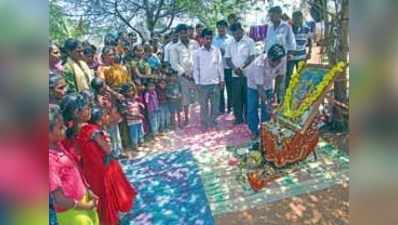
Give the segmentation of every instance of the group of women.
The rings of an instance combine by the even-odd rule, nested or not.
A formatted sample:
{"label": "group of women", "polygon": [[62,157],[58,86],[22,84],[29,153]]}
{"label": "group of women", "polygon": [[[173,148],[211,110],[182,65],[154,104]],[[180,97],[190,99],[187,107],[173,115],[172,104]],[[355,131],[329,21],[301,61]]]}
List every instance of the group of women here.
{"label": "group of women", "polygon": [[[65,58],[61,60],[61,50],[55,45],[51,43],[49,47],[50,61],[49,89],[50,87],[49,106],[49,188],[50,210],[50,223],[62,225],[118,225],[122,215],[132,210],[136,194],[134,187],[128,182],[118,161],[113,157],[111,135],[107,132],[117,118],[113,118],[111,113],[112,101],[107,101],[105,96],[101,95],[104,91],[116,98],[121,96],[113,88],[130,81],[130,77],[124,68],[115,63],[113,56],[114,48],[104,49],[101,65],[96,64],[94,60],[92,64],[87,58],[83,58],[86,50],[80,41],[69,39],[64,44]],[[102,76],[108,85],[100,82],[97,89],[93,90],[94,78]],[[96,77],[93,71],[99,71]]]}

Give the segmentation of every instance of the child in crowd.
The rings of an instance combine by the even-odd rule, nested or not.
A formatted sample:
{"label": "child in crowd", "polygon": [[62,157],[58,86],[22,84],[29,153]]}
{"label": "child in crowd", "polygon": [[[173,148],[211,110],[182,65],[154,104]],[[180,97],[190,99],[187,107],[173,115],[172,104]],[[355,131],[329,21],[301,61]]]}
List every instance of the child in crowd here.
{"label": "child in crowd", "polygon": [[135,45],[133,48],[132,57],[127,57],[126,61],[131,75],[134,81],[138,84],[140,84],[145,85],[151,77],[151,70],[149,64],[145,61],[144,54],[144,49],[142,45]]}
{"label": "child in crowd", "polygon": [[148,83],[147,90],[145,94],[145,103],[147,108],[149,120],[149,124],[151,129],[151,132],[152,136],[157,136],[159,131],[159,112],[160,114],[159,107],[159,101],[157,93],[155,84],[153,82],[149,82],[151,83]]}
{"label": "child in crowd", "polygon": [[121,87],[120,93],[125,96],[125,100],[121,101],[120,108],[123,115],[127,122],[128,126],[129,133],[131,141],[131,146],[132,150],[137,151],[138,147],[142,144],[143,140],[143,125],[144,115],[141,113],[144,108],[144,104],[140,103],[137,97],[137,93],[131,84],[126,84]]}
{"label": "child in crowd", "polygon": [[86,101],[88,102],[89,106],[94,106],[95,104],[95,97],[94,93],[90,90],[86,90],[79,92]]}
{"label": "child in crowd", "polygon": [[159,70],[159,79],[163,79],[167,80],[168,79],[168,75],[170,72],[170,67],[171,67],[169,63],[162,63]]}
{"label": "child in crowd", "polygon": [[144,107],[145,108],[141,109],[141,113],[144,115],[143,124],[144,137],[146,138],[150,132],[150,129],[149,120],[147,108],[145,102],[145,97],[146,89],[144,85],[137,85],[136,87],[137,94],[137,98],[136,96],[137,101],[144,105]]}
{"label": "child in crowd", "polygon": [[157,75],[159,72],[161,64],[160,61],[159,57],[155,54],[153,52],[153,48],[151,45],[147,44],[145,44],[144,47],[144,57],[149,65],[151,69],[153,75]]}
{"label": "child in crowd", "polygon": [[177,81],[177,75],[176,71],[171,71],[169,78],[169,82],[166,87],[166,94],[168,102],[171,120],[171,127],[176,130],[176,121],[175,119],[177,115],[177,121],[178,127],[182,128],[180,112],[182,111],[182,96],[181,87]]}
{"label": "child in crowd", "polygon": [[92,88],[95,96],[95,103],[99,106],[103,107],[109,115],[109,122],[107,126],[108,128],[107,130],[110,135],[113,156],[116,158],[126,158],[127,156],[123,153],[123,149],[121,137],[119,128],[119,124],[122,119],[120,114],[117,109],[116,105],[111,96],[107,91],[106,86],[104,80],[98,78],[94,78],[91,83]]}
{"label": "child in crowd", "polygon": [[158,98],[159,102],[159,131],[163,133],[164,132],[165,132],[169,129],[170,123],[170,115],[169,106],[167,98],[166,89],[167,83],[165,79],[161,79],[159,82],[157,89]]}

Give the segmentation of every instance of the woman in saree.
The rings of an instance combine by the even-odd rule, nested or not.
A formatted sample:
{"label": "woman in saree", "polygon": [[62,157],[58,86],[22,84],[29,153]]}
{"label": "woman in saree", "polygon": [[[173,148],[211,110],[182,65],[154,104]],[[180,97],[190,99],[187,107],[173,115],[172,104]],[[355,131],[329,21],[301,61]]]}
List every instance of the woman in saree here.
{"label": "woman in saree", "polygon": [[[105,81],[107,87],[107,91],[115,96],[120,100],[123,98],[118,92],[122,85],[129,83],[134,84],[126,68],[122,65],[117,63],[115,59],[116,55],[114,48],[110,47],[104,47],[102,53],[102,57],[103,65],[99,66],[97,72],[97,76]],[[128,131],[128,126],[126,121],[122,121],[119,125],[120,136],[121,136],[123,148],[129,148],[132,142],[130,139]]]}
{"label": "woman in saree", "polygon": [[89,120],[91,116],[90,111],[90,107],[89,103],[81,94],[77,93],[72,93],[65,96],[60,104],[63,116],[64,121],[67,128],[66,133],[66,138],[62,142],[63,145],[70,154],[70,155],[76,162],[81,167],[81,161],[80,146],[77,145],[76,138],[82,126]]}
{"label": "woman in saree", "polygon": [[61,54],[61,52],[59,48],[55,43],[51,42],[49,44],[49,67],[50,73],[48,74],[56,74],[63,75],[63,71],[64,69],[62,65]]}
{"label": "woman in saree", "polygon": [[49,77],[49,103],[52,104],[59,104],[62,100],[66,93],[68,89],[67,90],[67,85],[64,79],[63,75],[55,74],[50,74]]}
{"label": "woman in saree", "polygon": [[103,48],[102,55],[102,60],[103,64],[98,67],[97,72],[97,76],[105,81],[106,85],[115,91],[116,91],[124,84],[132,81],[126,68],[126,67],[116,62],[116,58],[115,60],[116,54],[114,48],[107,46]]}
{"label": "woman in saree", "polygon": [[57,105],[49,105],[49,183],[50,197],[57,212],[57,221],[59,225],[98,225],[99,223],[98,216],[95,209],[98,199],[99,198],[90,191],[79,171],[79,167],[78,166],[73,158],[61,143],[65,136],[64,124],[60,109]]}
{"label": "woman in saree", "polygon": [[77,139],[80,146],[83,164],[83,173],[88,182],[95,194],[99,196],[98,212],[100,217],[101,224],[106,225],[119,225],[119,212],[129,212],[133,205],[136,194],[136,192],[123,173],[121,166],[117,160],[112,159],[112,151],[110,142],[110,138],[105,129],[109,120],[108,115],[104,109],[100,107],[93,107],[91,113],[91,120],[81,128],[79,135]]}
{"label": "woman in saree", "polygon": [[75,92],[82,91],[90,89],[90,83],[94,76],[94,72],[92,71],[84,60],[83,49],[80,41],[73,39],[67,39],[64,44],[63,49],[67,56],[66,62],[64,66],[64,73],[65,79],[71,92]]}

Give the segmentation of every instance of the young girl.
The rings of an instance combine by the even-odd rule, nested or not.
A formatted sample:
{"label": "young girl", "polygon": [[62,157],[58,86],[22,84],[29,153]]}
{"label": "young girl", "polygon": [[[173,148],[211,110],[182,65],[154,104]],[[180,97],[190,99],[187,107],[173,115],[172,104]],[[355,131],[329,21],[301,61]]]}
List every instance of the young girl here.
{"label": "young girl", "polygon": [[129,212],[133,205],[136,194],[136,192],[124,175],[120,165],[117,160],[112,159],[112,151],[110,143],[110,138],[105,129],[109,122],[109,117],[105,110],[100,107],[93,107],[91,111],[91,120],[81,128],[77,139],[80,146],[83,164],[83,173],[93,191],[99,198],[98,208],[101,224],[108,225],[119,225],[118,212]]}
{"label": "young girl", "polygon": [[155,54],[153,52],[153,47],[149,44],[145,44],[144,47],[144,57],[146,61],[149,65],[153,74],[158,74],[160,69],[161,64],[160,61],[159,57]]}
{"label": "young girl", "polygon": [[126,59],[129,70],[132,77],[137,84],[144,85],[147,83],[150,78],[152,78],[151,74],[151,70],[149,65],[145,60],[144,50],[142,45],[135,45],[133,48],[133,53],[129,53],[133,56]]}
{"label": "young girl", "polygon": [[180,112],[182,111],[182,96],[181,87],[177,81],[177,75],[175,71],[172,71],[170,74],[169,82],[166,87],[166,94],[168,101],[169,108],[171,119],[171,125],[174,130],[176,127],[176,123],[175,119],[177,114],[177,119],[178,127],[182,128]]}
{"label": "young girl", "polygon": [[141,111],[144,109],[144,105],[138,101],[137,93],[130,84],[127,84],[122,86],[120,93],[125,96],[125,100],[120,103],[121,112],[123,113],[128,125],[129,130],[130,138],[132,142],[131,145],[132,149],[136,151],[138,146],[142,145],[144,135],[143,132],[143,124],[144,116]]}
{"label": "young girl", "polygon": [[147,107],[145,103],[145,97],[146,89],[144,85],[137,85],[137,101],[144,105],[144,109],[141,110],[141,112],[144,116],[143,124],[144,136],[146,138],[150,132],[149,118],[148,115]]}
{"label": "young girl", "polygon": [[167,83],[166,80],[163,79],[159,81],[159,84],[157,88],[157,92],[159,101],[159,131],[162,132],[166,132],[168,128],[169,130],[170,120],[170,114],[169,107],[167,99],[166,90]]}
{"label": "young girl", "polygon": [[98,197],[89,190],[82,176],[79,171],[79,167],[73,158],[61,143],[61,142],[65,137],[65,128],[60,109],[57,105],[50,105],[49,109],[49,183],[50,195],[57,212],[57,218],[59,225],[68,225],[72,224],[77,225],[85,225],[90,224],[95,225],[99,224],[98,216],[95,210]]}
{"label": "young girl", "polygon": [[147,107],[148,112],[149,122],[151,130],[151,133],[153,136],[157,136],[159,131],[159,103],[158,96],[156,91],[156,87],[154,83],[150,82],[149,84],[148,82],[148,89],[146,93],[145,94],[145,103]]}
{"label": "young girl", "polygon": [[121,115],[119,114],[110,94],[107,90],[105,83],[102,79],[96,78],[92,81],[91,85],[95,95],[96,104],[104,108],[107,112],[109,116],[108,131],[110,135],[113,155],[117,158],[127,158],[127,155],[123,154],[123,150],[122,141],[119,129],[119,125],[121,122]]}

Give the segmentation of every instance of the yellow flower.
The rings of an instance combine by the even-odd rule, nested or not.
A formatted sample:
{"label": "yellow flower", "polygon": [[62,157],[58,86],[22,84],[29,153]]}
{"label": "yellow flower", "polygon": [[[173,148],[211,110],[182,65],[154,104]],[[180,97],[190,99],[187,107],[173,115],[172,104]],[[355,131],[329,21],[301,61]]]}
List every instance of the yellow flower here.
{"label": "yellow flower", "polygon": [[292,109],[293,99],[293,93],[297,86],[300,80],[301,75],[305,65],[304,63],[300,63],[296,72],[292,75],[291,80],[287,89],[282,107],[282,108],[277,109],[282,112],[282,115],[293,120],[296,120],[304,114],[319,98],[325,90],[334,79],[339,72],[343,72],[346,65],[347,64],[343,62],[339,62],[332,68],[326,73],[323,79],[313,90],[313,91],[306,96],[296,110]]}

